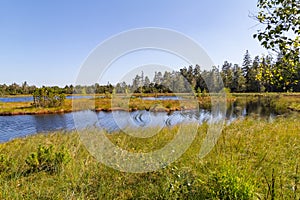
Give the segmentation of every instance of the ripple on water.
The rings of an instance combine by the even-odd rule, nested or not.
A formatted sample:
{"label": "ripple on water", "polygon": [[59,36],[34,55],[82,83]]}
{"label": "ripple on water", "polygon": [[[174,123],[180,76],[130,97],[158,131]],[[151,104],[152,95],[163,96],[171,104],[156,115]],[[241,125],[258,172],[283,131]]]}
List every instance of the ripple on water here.
{"label": "ripple on water", "polygon": [[[127,112],[123,111],[104,112],[82,111],[72,113],[58,114],[36,115],[0,116],[0,142],[4,142],[17,137],[22,137],[33,134],[43,132],[49,132],[59,130],[66,130],[81,129],[92,126],[102,128],[110,132],[124,130],[127,128],[139,128],[146,129],[149,127],[158,127],[173,126],[177,124],[183,123],[196,122],[200,124],[205,123],[203,122],[212,123],[217,122],[225,117],[222,113],[218,112],[212,114],[209,110],[189,111],[175,111],[171,113],[163,112],[154,112],[142,110],[142,111]],[[251,113],[251,109],[243,109],[238,112],[229,112],[226,114],[227,124],[229,124],[236,119],[248,115]],[[271,115],[268,121],[272,121],[275,115]],[[74,123],[74,119],[76,119],[76,123]]]}

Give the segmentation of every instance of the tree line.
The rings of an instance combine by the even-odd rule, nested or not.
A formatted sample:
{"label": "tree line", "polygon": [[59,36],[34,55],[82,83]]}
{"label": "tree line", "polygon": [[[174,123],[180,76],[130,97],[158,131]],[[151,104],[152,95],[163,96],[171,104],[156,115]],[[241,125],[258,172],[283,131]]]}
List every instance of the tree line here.
{"label": "tree line", "polygon": [[30,86],[26,81],[25,82],[20,85],[19,85],[16,83],[12,83],[11,85],[1,84],[0,85],[0,96],[9,95],[28,95],[33,93],[37,87],[33,85]]}
{"label": "tree line", "polygon": [[[168,72],[156,72],[152,81],[142,72],[133,79],[132,83],[118,83],[114,86],[110,84],[104,85],[97,84],[90,86],[79,86],[67,85],[63,88],[55,87],[47,87],[46,91],[52,91],[58,94],[94,94],[130,93],[134,92],[141,93],[189,92],[193,91],[198,93],[208,91],[213,92],[223,89],[222,85],[232,92],[300,92],[300,8],[299,0],[257,0],[257,7],[259,11],[257,15],[253,16],[263,27],[252,36],[257,39],[263,47],[276,53],[275,59],[272,55],[262,56],[257,56],[252,60],[248,51],[245,53],[242,66],[225,61],[222,66],[214,67],[209,71],[203,70],[199,65],[184,67],[178,71]],[[41,91],[35,86],[30,86],[25,82],[20,85],[14,83],[10,85],[0,84],[0,96],[7,95],[34,94]]]}
{"label": "tree line", "polygon": [[[215,66],[210,70],[203,70],[199,65],[184,67],[177,71],[155,72],[154,76],[152,80],[142,72],[134,77],[131,83],[122,82],[115,85],[109,83],[105,85],[96,84],[91,86],[71,85],[67,85],[61,88],[57,86],[51,87],[47,87],[47,91],[52,91],[53,93],[69,95],[74,94],[95,94],[132,93],[169,93],[173,92],[177,93],[204,92],[214,92],[223,89],[223,86],[232,92],[240,93],[245,92],[300,92],[300,69],[292,70],[287,67],[281,67],[285,64],[280,53],[275,60],[271,55],[263,56],[257,56],[252,60],[250,54],[247,50],[244,56],[242,65],[234,64],[227,61],[221,66]],[[39,88],[33,85],[28,85],[26,81],[20,85],[14,83],[10,85],[0,85],[0,95],[32,95],[38,91],[46,86]]]}
{"label": "tree line", "polygon": [[300,92],[300,66],[297,66],[292,69],[288,65],[280,52],[275,59],[271,54],[264,56],[255,56],[253,60],[247,50],[244,56],[242,65],[234,64],[227,61],[226,60],[222,66],[213,66],[211,70],[202,70],[201,66],[197,65],[182,68],[178,71],[168,72],[157,72],[156,71],[152,82],[147,75],[145,77],[142,71],[140,75],[136,75],[131,85],[126,85],[126,83],[118,83],[115,89],[117,93],[124,93],[126,90],[139,93],[172,92],[203,92],[213,92],[222,90],[223,86],[232,92],[238,93],[261,92]]}

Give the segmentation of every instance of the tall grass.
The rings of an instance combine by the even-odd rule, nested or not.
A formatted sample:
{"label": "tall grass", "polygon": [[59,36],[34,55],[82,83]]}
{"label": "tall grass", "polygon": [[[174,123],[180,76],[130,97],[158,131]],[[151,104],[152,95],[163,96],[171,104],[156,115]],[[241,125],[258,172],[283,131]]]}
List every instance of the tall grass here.
{"label": "tall grass", "polygon": [[[300,124],[299,116],[288,118],[278,118],[271,123],[264,120],[257,120],[250,118],[235,121],[225,128],[214,149],[203,159],[199,159],[198,154],[208,126],[204,124],[199,127],[196,137],[189,149],[177,161],[155,172],[143,173],[128,173],[117,171],[98,162],[92,157],[81,142],[77,132],[57,132],[49,134],[40,134],[22,139],[16,139],[0,145],[0,199],[296,199],[300,198],[299,186]],[[178,127],[162,129],[159,134],[147,139],[135,139],[123,133],[119,132],[108,135],[109,139],[114,143],[125,149],[135,152],[147,152],[160,148],[170,141],[177,133]],[[67,162],[61,162],[60,170],[50,173],[46,170],[28,171],[31,166],[26,163],[27,157],[38,151],[41,146],[46,149],[53,145],[52,155],[66,152],[69,158]]]}

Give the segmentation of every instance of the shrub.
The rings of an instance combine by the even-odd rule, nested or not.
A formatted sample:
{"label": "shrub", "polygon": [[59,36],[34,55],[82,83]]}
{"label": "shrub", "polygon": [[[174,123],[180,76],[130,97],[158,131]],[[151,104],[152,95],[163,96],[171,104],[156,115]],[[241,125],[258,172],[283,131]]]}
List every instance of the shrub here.
{"label": "shrub", "polygon": [[210,175],[209,179],[209,183],[210,195],[214,198],[228,200],[234,200],[232,199],[240,200],[244,200],[253,199],[254,197],[254,184],[249,179],[245,180],[243,177],[236,173],[236,171],[230,169],[226,169],[219,172],[215,172]]}
{"label": "shrub", "polygon": [[28,166],[29,166],[29,172],[38,172],[43,171],[52,173],[54,172],[58,172],[62,168],[63,164],[65,164],[70,160],[69,153],[63,149],[59,151],[55,151],[52,146],[48,147],[42,146],[41,145],[37,148],[37,152],[32,153],[27,157],[25,161]]}
{"label": "shrub", "polygon": [[43,86],[42,88],[37,88],[33,93],[33,101],[34,99],[33,105],[36,107],[58,107],[64,105],[65,97],[65,96],[60,89],[56,88],[46,87]]}

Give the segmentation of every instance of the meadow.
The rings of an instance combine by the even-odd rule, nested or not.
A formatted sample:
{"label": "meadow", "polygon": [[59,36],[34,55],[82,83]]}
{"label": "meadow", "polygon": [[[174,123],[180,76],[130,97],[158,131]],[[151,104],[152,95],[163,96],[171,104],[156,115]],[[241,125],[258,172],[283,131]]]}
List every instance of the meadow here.
{"label": "meadow", "polygon": [[[0,144],[0,199],[7,199],[293,199],[298,200],[300,196],[300,174],[299,170],[300,140],[300,119],[298,114],[287,117],[279,117],[271,121],[249,117],[236,120],[223,129],[221,136],[213,150],[205,158],[199,159],[199,151],[209,125],[205,123],[198,128],[197,134],[192,144],[184,154],[176,161],[170,165],[162,167],[159,171],[143,173],[128,173],[119,171],[99,163],[87,150],[81,141],[78,132],[65,132],[43,133],[19,139],[15,139],[6,143]],[[121,132],[106,135],[112,142],[129,151],[138,152],[147,152],[160,148],[169,142],[177,134],[178,126],[170,128],[164,128],[156,135],[147,139],[135,139]],[[94,130],[81,130],[88,132]]]}
{"label": "meadow", "polygon": [[[300,140],[300,95],[296,93],[244,93],[227,94],[227,102],[229,106],[235,104],[236,108],[261,104],[258,114],[241,117],[224,127],[221,135],[212,151],[203,158],[199,158],[199,152],[209,126],[206,122],[199,126],[193,143],[181,157],[172,164],[162,166],[158,171],[143,173],[131,173],[121,172],[98,162],[89,152],[82,141],[80,135],[98,133],[93,129],[87,129],[78,131],[60,131],[48,133],[41,133],[23,138],[14,139],[8,142],[0,144],[0,199],[273,199],[289,199],[300,200],[300,174],[299,170]],[[30,102],[22,102],[0,103],[0,115],[61,113],[87,109],[98,111],[104,111],[123,110],[127,111],[144,110],[169,112],[174,110],[193,109],[196,103],[200,108],[211,109],[211,98],[207,96],[188,97],[180,95],[188,100],[145,100],[139,97],[152,97],[148,94],[141,96],[135,95],[131,97],[118,96],[97,96],[93,99],[66,99],[64,106],[53,108],[34,108]],[[160,149],[170,142],[178,132],[180,125],[172,127],[164,127],[158,134],[146,139],[136,138],[120,131],[109,133],[105,133],[112,143],[130,152],[149,152]],[[266,108],[270,108],[278,117],[272,118],[262,118],[259,114],[266,112]],[[154,132],[158,130],[154,127],[147,129],[147,133]],[[185,124],[185,130],[193,130],[191,125]],[[133,129],[136,134],[145,131],[141,129]],[[174,146],[175,150],[182,147]]]}

